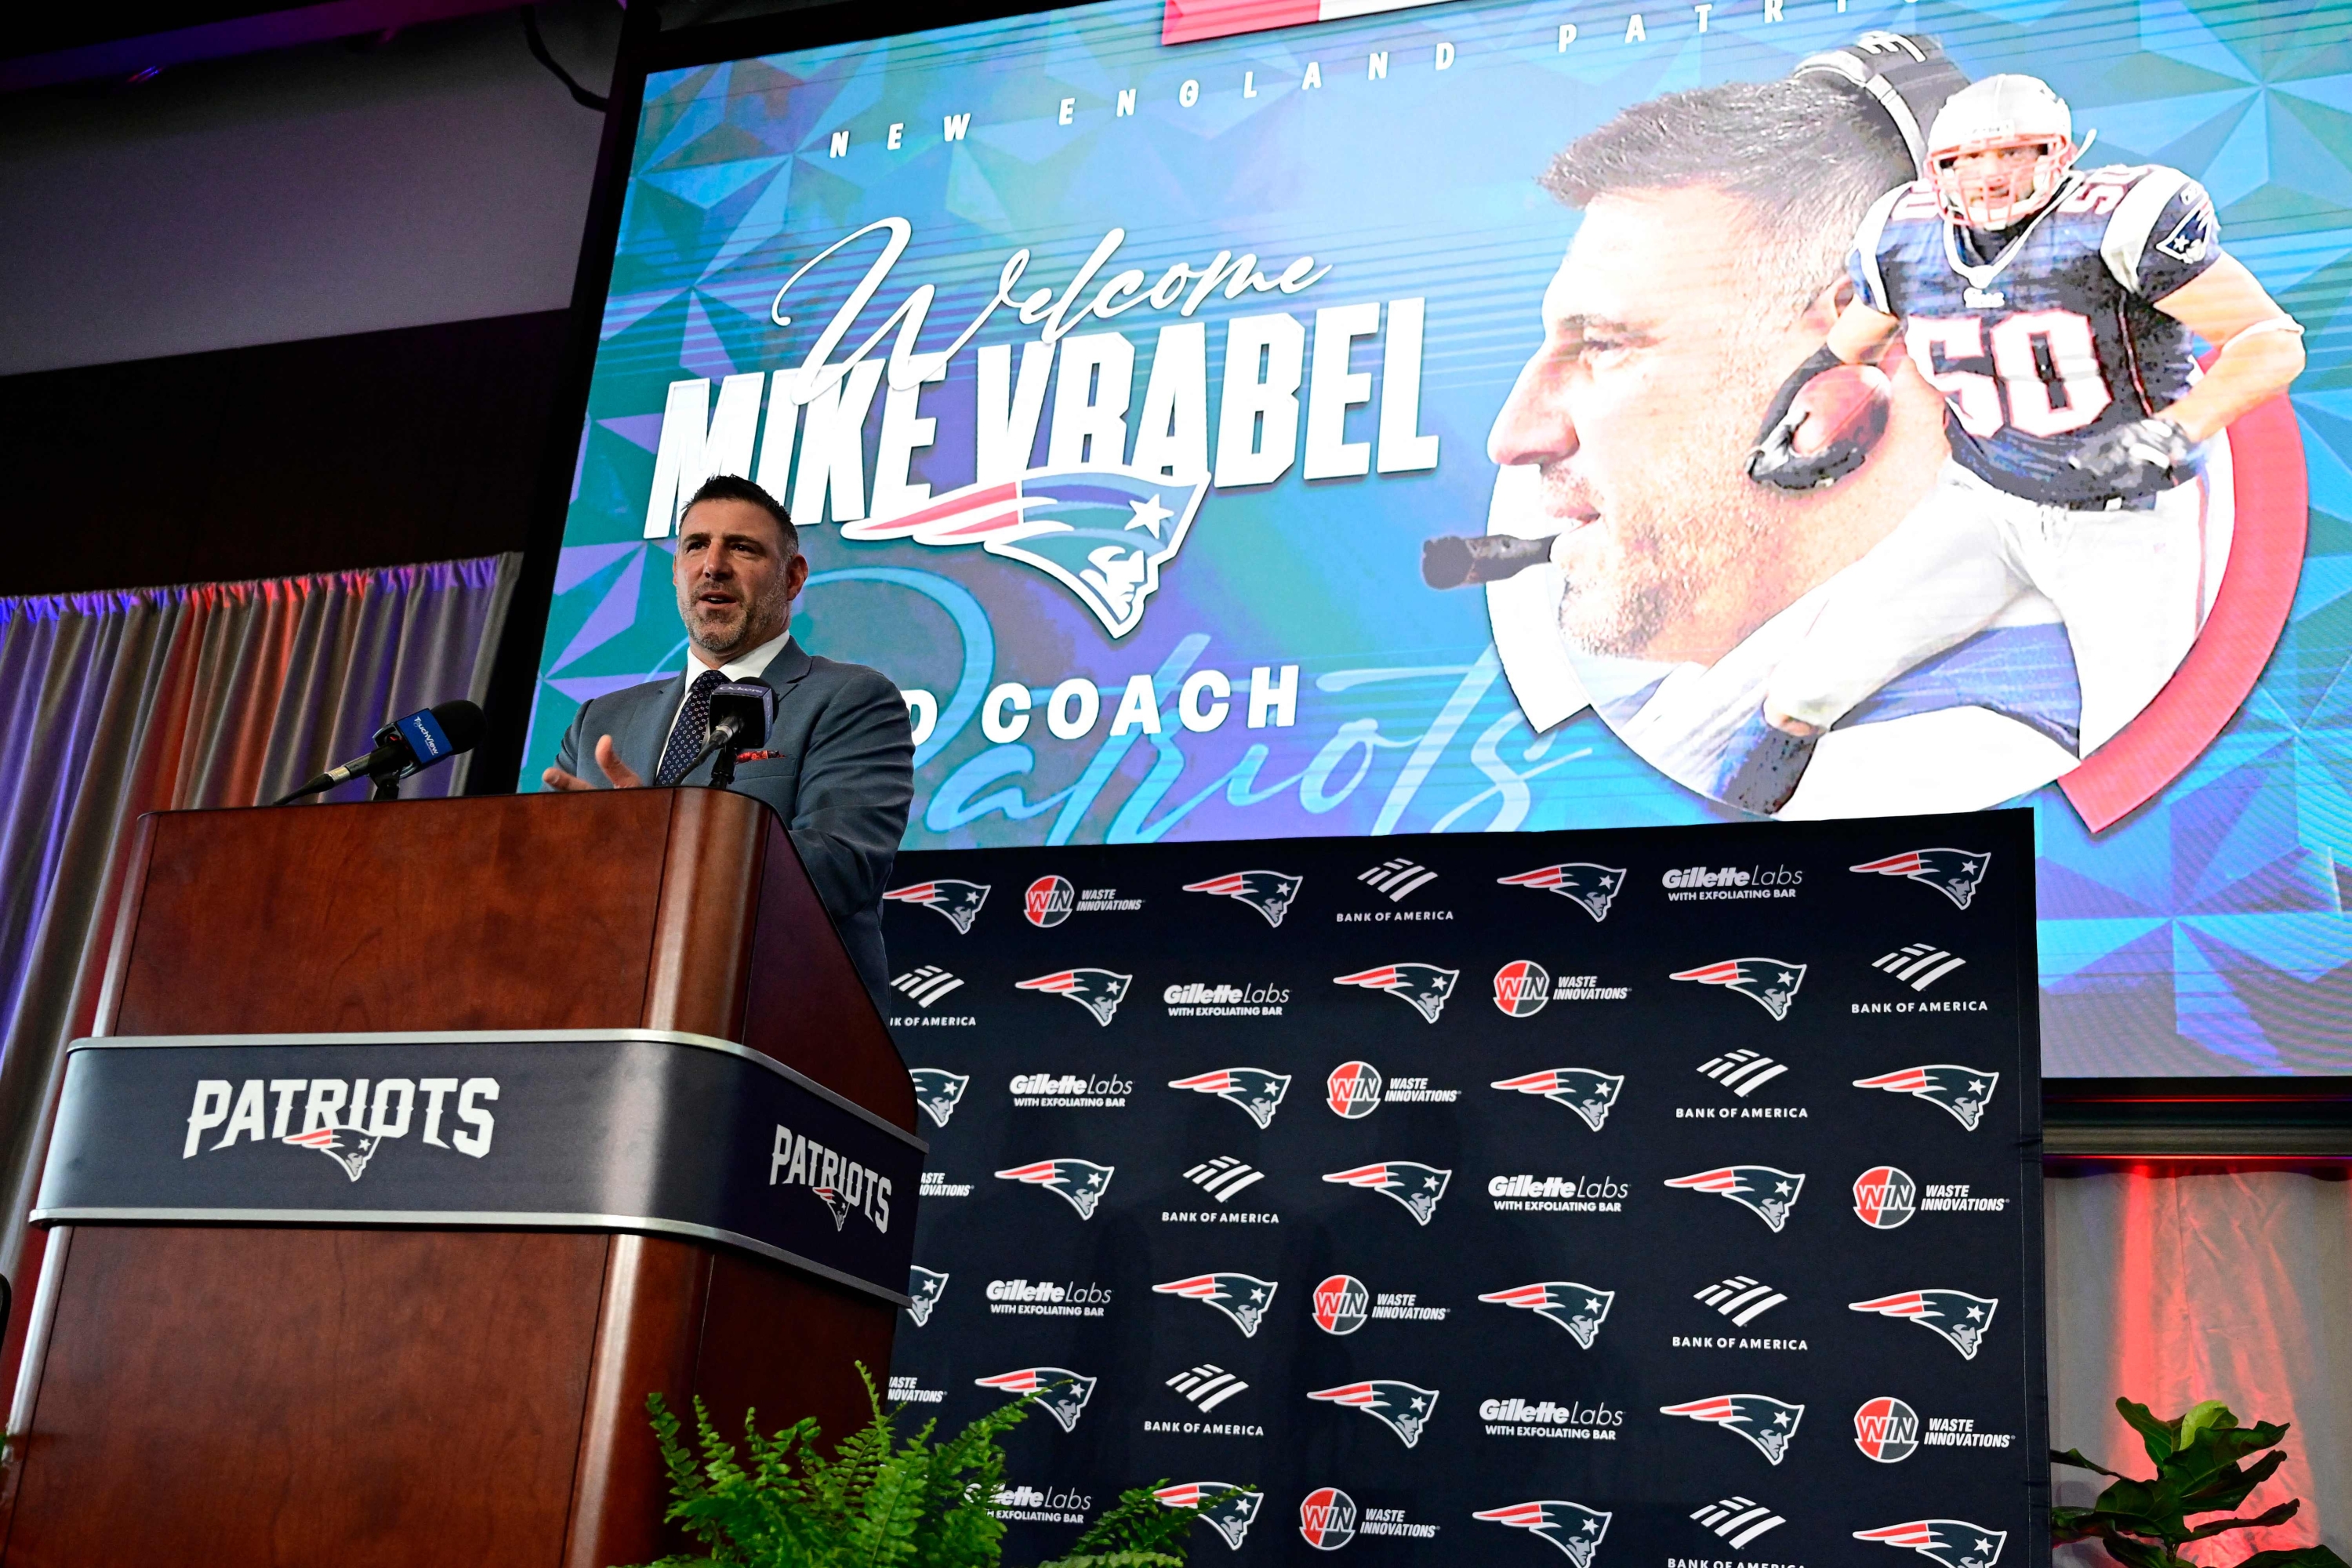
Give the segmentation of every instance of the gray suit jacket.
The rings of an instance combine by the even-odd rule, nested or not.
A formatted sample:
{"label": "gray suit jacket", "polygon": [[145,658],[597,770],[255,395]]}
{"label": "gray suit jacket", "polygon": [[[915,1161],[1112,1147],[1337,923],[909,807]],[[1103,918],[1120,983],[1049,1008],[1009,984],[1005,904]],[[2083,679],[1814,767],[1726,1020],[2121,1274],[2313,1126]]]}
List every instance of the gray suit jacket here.
{"label": "gray suit jacket", "polygon": [[[870,668],[810,656],[793,640],[780,649],[759,679],[778,692],[777,715],[763,749],[778,755],[739,763],[734,789],[766,802],[786,824],[813,882],[878,1009],[886,1012],[887,969],[878,908],[908,817],[913,742],[905,701],[890,679]],[[649,682],[592,700],[583,705],[564,735],[554,765],[604,788],[608,781],[593,761],[596,739],[610,733],[621,760],[650,782],[688,681],[683,672],[667,680]],[[706,758],[682,783],[708,784],[713,761]]]}

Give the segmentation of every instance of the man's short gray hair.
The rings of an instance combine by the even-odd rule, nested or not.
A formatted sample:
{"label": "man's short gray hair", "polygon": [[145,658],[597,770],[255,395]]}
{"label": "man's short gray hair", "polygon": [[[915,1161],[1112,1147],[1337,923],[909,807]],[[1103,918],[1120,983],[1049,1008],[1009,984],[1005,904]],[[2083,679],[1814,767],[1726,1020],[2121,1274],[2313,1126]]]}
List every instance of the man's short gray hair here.
{"label": "man's short gray hair", "polygon": [[1846,83],[1811,76],[1760,83],[1731,83],[1664,94],[1633,105],[1557,154],[1540,181],[1559,200],[1580,208],[1601,195],[1697,186],[1714,187],[1749,205],[1759,291],[1796,314],[1840,276],[1856,228],[1874,198],[1917,175],[1901,134],[1868,94]]}

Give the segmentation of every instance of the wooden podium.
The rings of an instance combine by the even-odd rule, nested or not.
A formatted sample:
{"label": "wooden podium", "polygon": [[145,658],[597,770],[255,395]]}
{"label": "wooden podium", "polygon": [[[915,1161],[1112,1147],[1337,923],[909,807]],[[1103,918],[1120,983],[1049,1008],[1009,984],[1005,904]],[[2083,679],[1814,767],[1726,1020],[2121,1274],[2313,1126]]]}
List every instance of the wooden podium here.
{"label": "wooden podium", "polygon": [[[813,1414],[836,1440],[867,1415],[854,1362],[886,1377],[897,1309],[886,1300],[734,1247],[670,1236],[604,1230],[83,1223],[50,1231],[14,1409],[20,1428],[0,1504],[6,1568],[173,1563],[606,1567],[659,1556],[667,1488],[645,1415],[646,1394],[659,1389],[677,1412],[698,1394],[730,1432],[752,1405],[768,1430]],[[708,789],[641,791],[152,815],[140,824],[95,1029],[100,1037],[623,1028],[676,1031],[751,1047],[908,1132],[916,1112],[908,1074],[775,816],[756,800]]]}

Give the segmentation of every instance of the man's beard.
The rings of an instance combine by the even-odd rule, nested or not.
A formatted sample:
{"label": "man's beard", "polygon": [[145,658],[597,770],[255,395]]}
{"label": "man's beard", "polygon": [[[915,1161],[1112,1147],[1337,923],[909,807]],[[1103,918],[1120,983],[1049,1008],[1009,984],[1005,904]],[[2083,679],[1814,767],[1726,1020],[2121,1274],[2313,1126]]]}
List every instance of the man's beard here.
{"label": "man's beard", "polygon": [[695,600],[693,586],[681,591],[681,614],[690,638],[702,651],[723,661],[748,651],[775,636],[775,631],[761,629],[782,626],[788,602],[782,576],[756,598],[744,599],[740,605],[740,618],[711,615]]}

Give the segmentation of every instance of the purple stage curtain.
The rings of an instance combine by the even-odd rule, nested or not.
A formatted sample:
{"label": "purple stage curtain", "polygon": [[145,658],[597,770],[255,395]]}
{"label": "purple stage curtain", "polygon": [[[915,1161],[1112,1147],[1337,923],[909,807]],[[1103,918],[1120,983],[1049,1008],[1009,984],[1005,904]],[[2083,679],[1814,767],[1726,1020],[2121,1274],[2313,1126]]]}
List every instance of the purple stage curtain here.
{"label": "purple stage curtain", "polygon": [[[29,1300],[26,1226],[65,1044],[90,1026],[129,830],[146,811],[264,804],[327,767],[369,750],[373,732],[391,718],[463,695],[482,700],[520,556],[509,554],[428,564],[272,580],[0,600],[0,1269]],[[404,792],[419,798],[461,792],[469,758],[417,778]],[[365,798],[363,780],[327,798]]]}

